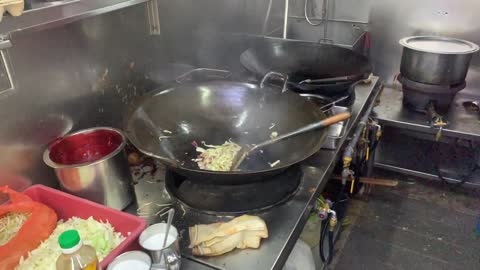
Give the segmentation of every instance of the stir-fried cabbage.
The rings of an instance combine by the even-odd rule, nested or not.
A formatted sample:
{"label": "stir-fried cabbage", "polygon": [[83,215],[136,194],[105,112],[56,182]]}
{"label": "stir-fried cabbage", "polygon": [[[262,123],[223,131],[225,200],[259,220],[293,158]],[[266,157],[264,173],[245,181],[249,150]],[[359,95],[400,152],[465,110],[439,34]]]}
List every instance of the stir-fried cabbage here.
{"label": "stir-fried cabbage", "polygon": [[195,161],[198,165],[200,169],[215,171],[230,171],[234,158],[236,154],[241,148],[239,145],[229,140],[222,145],[208,145],[204,143],[203,144],[206,148],[198,147],[197,145],[196,150],[200,153]]}
{"label": "stir-fried cabbage", "polygon": [[10,241],[17,233],[28,218],[30,214],[20,213],[8,213],[0,218],[0,246],[4,245]]}
{"label": "stir-fried cabbage", "polygon": [[23,257],[15,270],[29,270],[33,269],[40,270],[55,270],[55,264],[58,257],[62,252],[58,243],[58,238],[60,234],[66,230],[75,229],[79,232],[81,238],[84,244],[93,246],[96,251],[99,262],[104,258],[125,239],[120,233],[114,231],[114,229],[109,222],[104,223],[95,220],[91,217],[85,220],[77,217],[72,217],[64,223],[60,222],[49,238],[45,241],[37,248],[29,253],[28,259],[23,260]]}

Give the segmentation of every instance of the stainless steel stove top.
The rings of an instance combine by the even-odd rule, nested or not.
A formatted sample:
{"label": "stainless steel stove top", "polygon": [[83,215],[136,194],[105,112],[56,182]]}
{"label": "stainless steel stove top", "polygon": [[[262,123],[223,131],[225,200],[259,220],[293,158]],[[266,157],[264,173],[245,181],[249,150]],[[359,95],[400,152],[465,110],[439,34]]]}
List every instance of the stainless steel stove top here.
{"label": "stainless steel stove top", "polygon": [[261,179],[258,182],[234,185],[223,185],[199,183],[181,176],[170,170],[167,170],[165,180],[165,187],[176,203],[200,212],[216,215],[237,215],[249,213],[256,211],[263,211],[272,208],[289,200],[297,192],[302,179],[302,169],[298,166],[291,166],[281,173]]}
{"label": "stainless steel stove top", "polygon": [[[197,224],[205,224],[229,220],[232,216],[206,214],[175,203],[176,212],[174,224],[181,234],[181,248],[184,261],[182,269],[240,269],[281,269],[286,261],[308,218],[311,210],[316,200],[329,178],[335,165],[342,153],[341,149],[347,138],[353,131],[358,122],[367,109],[368,105],[376,99],[381,88],[381,84],[378,77],[374,77],[370,84],[362,84],[356,87],[356,101],[351,107],[352,116],[346,128],[346,135],[339,142],[339,147],[334,150],[322,150],[301,164],[301,168],[303,172],[303,177],[296,193],[284,203],[263,211],[250,213],[261,217],[266,221],[269,232],[269,238],[262,241],[260,249],[236,250],[224,255],[210,258],[194,257],[189,250],[188,227]],[[165,171],[161,169],[157,170],[153,175],[148,172],[151,168],[142,168],[143,172],[137,173],[135,190],[137,197],[137,204],[130,207],[126,210],[146,218],[150,224],[163,220],[162,215],[164,207],[173,202],[164,187]]]}

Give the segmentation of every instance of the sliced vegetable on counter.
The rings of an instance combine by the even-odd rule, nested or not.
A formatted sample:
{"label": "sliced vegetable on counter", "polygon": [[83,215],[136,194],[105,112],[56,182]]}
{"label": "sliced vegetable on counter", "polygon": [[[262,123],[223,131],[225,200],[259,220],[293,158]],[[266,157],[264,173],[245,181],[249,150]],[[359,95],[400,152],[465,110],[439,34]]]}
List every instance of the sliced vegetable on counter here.
{"label": "sliced vegetable on counter", "polygon": [[249,248],[259,248],[260,244],[262,238],[268,238],[268,231],[264,220],[257,216],[243,215],[225,223],[222,222],[205,225],[203,224],[194,226],[189,228],[190,244],[190,248],[192,248],[192,254],[200,256],[215,256],[224,254],[231,251],[236,248],[242,249]]}
{"label": "sliced vegetable on counter", "polygon": [[0,270],[9,270],[14,268],[19,262],[21,258],[27,256],[28,252],[38,247],[44,240],[48,238],[56,226],[57,222],[57,215],[52,209],[41,203],[35,202],[25,195],[17,192],[5,186],[0,188],[0,192],[8,194],[11,202],[0,206]]}
{"label": "sliced vegetable on counter", "polygon": [[29,217],[29,214],[23,213],[9,213],[4,216],[0,218],[0,246],[2,246],[9,242],[17,233]]}

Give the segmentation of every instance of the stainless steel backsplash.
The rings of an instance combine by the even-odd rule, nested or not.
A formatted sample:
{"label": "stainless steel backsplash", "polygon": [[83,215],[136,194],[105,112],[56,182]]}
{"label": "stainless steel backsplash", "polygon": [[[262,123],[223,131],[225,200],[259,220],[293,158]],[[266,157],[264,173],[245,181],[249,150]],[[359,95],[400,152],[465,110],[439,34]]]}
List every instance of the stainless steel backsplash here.
{"label": "stainless steel backsplash", "polygon": [[[32,183],[39,183],[56,186],[57,182],[52,170],[42,163],[42,154],[48,143],[65,133],[93,126],[109,126],[122,128],[123,116],[132,100],[149,90],[158,87],[165,87],[179,75],[195,67],[211,67],[233,69],[239,69],[238,55],[247,47],[252,36],[261,34],[264,16],[268,6],[268,1],[178,0],[159,0],[160,26],[160,35],[149,35],[145,4],[142,4],[67,24],[55,24],[51,27],[44,27],[15,32],[9,37],[13,46],[5,52],[10,61],[15,90],[0,92],[0,185],[6,184],[19,188]],[[283,5],[281,1],[272,0],[271,17],[267,25],[268,32],[281,26]],[[0,91],[5,87],[5,71],[0,69]]]}
{"label": "stainless steel backsplash", "polygon": [[8,184],[14,187],[28,182],[56,185],[56,180],[52,170],[44,165],[41,156],[48,143],[67,132],[93,126],[109,126],[120,127],[123,112],[129,101],[143,92],[149,83],[145,78],[145,68],[152,61],[163,61],[169,57],[160,52],[153,54],[151,38],[146,34],[145,7],[141,5],[64,25],[38,31],[32,30],[15,32],[10,37],[13,46],[6,51],[10,60],[15,89],[0,93],[0,185]]}
{"label": "stainless steel backsplash", "polygon": [[[15,32],[9,37],[13,45],[7,52],[15,86],[13,91],[0,92],[0,185],[7,183],[11,185],[27,182],[55,185],[56,181],[52,171],[44,165],[41,156],[48,142],[67,132],[94,126],[110,126],[121,128],[123,115],[131,100],[154,87],[165,87],[177,76],[193,67],[208,67],[240,70],[239,55],[255,39],[262,34],[265,16],[271,1],[271,13],[265,29],[269,36],[280,37],[282,33],[284,5],[283,0],[175,0],[159,0],[160,26],[160,35],[149,35],[144,4],[63,25],[56,24],[52,27]],[[419,34],[433,34],[453,36],[480,43],[478,32],[480,17],[475,13],[480,7],[480,1],[456,1],[454,6],[450,0],[401,1],[389,0],[330,0],[330,19],[334,20],[329,33],[339,44],[355,40],[358,29],[371,31],[371,55],[376,73],[390,81],[399,69],[401,49],[397,42],[401,37]],[[288,37],[292,38],[315,41],[321,38],[322,27],[307,26],[303,18],[303,1],[290,1]],[[477,85],[479,59],[476,54],[469,73],[468,84],[471,88]],[[320,17],[321,1],[311,0],[313,9],[312,17]],[[5,70],[0,70],[0,90],[5,89]]]}

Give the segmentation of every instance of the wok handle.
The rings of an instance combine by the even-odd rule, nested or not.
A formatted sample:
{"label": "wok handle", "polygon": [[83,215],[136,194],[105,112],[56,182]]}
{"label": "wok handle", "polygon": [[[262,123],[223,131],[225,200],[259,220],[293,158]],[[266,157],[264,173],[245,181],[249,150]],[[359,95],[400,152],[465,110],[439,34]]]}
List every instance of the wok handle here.
{"label": "wok handle", "polygon": [[257,149],[262,148],[269,145],[277,142],[283,140],[311,131],[329,126],[336,123],[346,120],[351,116],[350,112],[343,112],[345,113],[340,113],[333,116],[327,118],[319,122],[308,125],[300,128],[294,131],[284,134],[272,139],[256,145],[252,147],[250,152]]}
{"label": "wok handle", "polygon": [[318,128],[323,127],[329,126],[336,123],[349,119],[351,115],[350,112],[343,112],[345,113],[340,113],[333,116],[325,119],[320,122],[323,125],[319,125]]}
{"label": "wok handle", "polygon": [[313,84],[332,83],[342,82],[346,81],[353,80],[357,77],[353,75],[347,75],[349,76],[344,76],[328,78],[318,79],[306,79],[299,82],[298,84]]}
{"label": "wok handle", "polygon": [[282,88],[282,93],[286,91],[287,90],[288,76],[278,72],[273,71],[269,71],[271,72],[266,73],[264,77],[262,79],[260,83],[260,88],[264,88],[265,84],[266,81],[272,76],[277,76],[281,78],[284,82]]}

